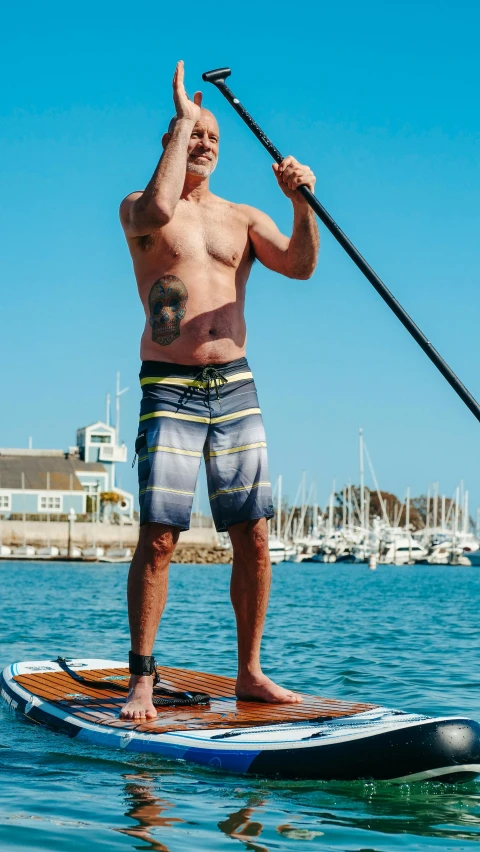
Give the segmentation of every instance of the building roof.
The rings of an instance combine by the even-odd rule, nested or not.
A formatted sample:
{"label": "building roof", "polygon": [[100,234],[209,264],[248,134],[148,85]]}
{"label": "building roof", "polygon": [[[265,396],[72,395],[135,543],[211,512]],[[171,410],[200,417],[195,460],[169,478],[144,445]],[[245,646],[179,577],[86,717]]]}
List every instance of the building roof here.
{"label": "building roof", "polygon": [[87,429],[89,429],[101,427],[113,433],[115,432],[115,427],[106,423],[102,421],[96,421],[83,427],[77,428],[77,433],[85,431]]}
{"label": "building roof", "polygon": [[47,473],[50,473],[50,490],[65,491],[84,491],[83,487],[77,477],[77,473],[79,474],[96,471],[105,472],[104,466],[99,463],[85,463],[78,459],[60,458],[56,455],[48,456],[37,456],[31,455],[21,456],[15,455],[7,456],[4,449],[0,454],[0,489],[18,490],[22,489],[22,472],[24,476],[24,487],[28,490],[39,490],[43,491],[47,489]]}
{"label": "building roof", "polygon": [[80,474],[90,472],[89,471],[106,473],[106,468],[102,463],[98,462],[85,462],[78,459],[73,459],[72,461],[75,468],[76,472]]}

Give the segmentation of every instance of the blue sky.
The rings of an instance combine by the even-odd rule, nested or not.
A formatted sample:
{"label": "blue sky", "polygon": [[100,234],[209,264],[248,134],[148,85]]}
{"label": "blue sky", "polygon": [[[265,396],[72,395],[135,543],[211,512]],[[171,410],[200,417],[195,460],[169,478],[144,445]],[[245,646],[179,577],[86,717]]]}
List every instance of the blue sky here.
{"label": "blue sky", "polygon": [[[2,12],[2,75],[0,156],[2,253],[0,307],[1,331],[0,446],[26,446],[31,434],[36,447],[66,447],[74,442],[76,428],[103,416],[105,393],[113,390],[116,369],[130,390],[122,399],[122,437],[131,447],[136,433],[138,409],[138,343],[143,323],[129,257],[117,219],[118,203],[125,194],[146,184],[160,154],[160,137],[172,112],[171,79],[177,58],[185,59],[187,90],[204,89],[204,103],[217,114],[222,134],[220,161],[211,185],[217,194],[265,209],[288,234],[291,222],[291,207],[276,185],[267,154],[215,89],[201,82],[201,71],[230,64],[232,88],[280,149],[308,163],[316,171],[318,197],[476,397],[480,397],[478,324],[480,312],[478,45],[479,7],[472,2],[341,3],[220,5],[95,3],[76,5],[25,2],[17,13],[12,5]],[[417,495],[436,479],[448,495],[463,477],[474,505],[480,504],[479,457],[480,427],[324,228],[318,271],[309,282],[288,281],[256,265],[248,286],[249,359],[255,372],[268,435],[272,480],[282,471],[287,492],[293,497],[303,468],[317,480],[321,500],[326,501],[331,482],[357,481],[357,430],[362,425],[382,488],[403,495],[408,484]],[[120,485],[135,490],[135,473],[121,469]]]}

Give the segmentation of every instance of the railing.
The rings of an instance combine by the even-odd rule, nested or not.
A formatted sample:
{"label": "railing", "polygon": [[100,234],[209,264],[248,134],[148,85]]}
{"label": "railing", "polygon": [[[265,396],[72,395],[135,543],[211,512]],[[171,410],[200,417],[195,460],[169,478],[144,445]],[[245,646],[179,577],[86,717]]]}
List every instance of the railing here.
{"label": "railing", "polygon": [[119,446],[102,444],[99,447],[99,461],[116,462],[127,462],[127,449],[126,445]]}

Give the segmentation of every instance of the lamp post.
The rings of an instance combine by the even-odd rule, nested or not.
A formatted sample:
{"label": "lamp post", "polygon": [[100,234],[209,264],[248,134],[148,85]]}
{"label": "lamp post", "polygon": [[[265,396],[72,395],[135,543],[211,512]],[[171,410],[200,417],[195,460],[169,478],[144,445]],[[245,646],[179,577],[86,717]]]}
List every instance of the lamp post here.
{"label": "lamp post", "polygon": [[69,525],[68,532],[68,558],[73,558],[73,530],[75,521],[77,517],[75,511],[71,507],[68,516],[68,521]]}

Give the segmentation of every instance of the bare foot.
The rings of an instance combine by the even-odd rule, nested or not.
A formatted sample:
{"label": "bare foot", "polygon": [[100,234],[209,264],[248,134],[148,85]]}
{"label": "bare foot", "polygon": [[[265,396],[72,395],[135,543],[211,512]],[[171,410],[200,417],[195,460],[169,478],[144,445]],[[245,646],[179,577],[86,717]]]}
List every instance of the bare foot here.
{"label": "bare foot", "polygon": [[258,701],[275,704],[295,704],[300,703],[304,700],[301,695],[281,687],[273,682],[270,678],[262,674],[255,676],[239,676],[237,679],[235,693],[239,700],[254,701]]}
{"label": "bare foot", "polygon": [[153,680],[152,676],[141,676],[131,675],[129,685],[130,689],[126,703],[120,711],[120,718],[123,719],[137,721],[157,719],[157,711],[152,702],[152,698]]}

